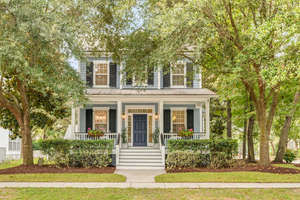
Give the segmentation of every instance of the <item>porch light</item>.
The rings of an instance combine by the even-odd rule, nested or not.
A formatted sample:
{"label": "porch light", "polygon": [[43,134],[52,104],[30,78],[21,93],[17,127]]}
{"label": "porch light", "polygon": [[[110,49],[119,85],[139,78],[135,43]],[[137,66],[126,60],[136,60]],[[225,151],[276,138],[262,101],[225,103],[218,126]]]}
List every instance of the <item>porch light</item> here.
{"label": "porch light", "polygon": [[158,120],[159,116],[157,112],[156,111],[154,118],[155,116],[155,120]]}
{"label": "porch light", "polygon": [[126,118],[126,114],[124,113],[122,113],[122,119],[125,120]]}

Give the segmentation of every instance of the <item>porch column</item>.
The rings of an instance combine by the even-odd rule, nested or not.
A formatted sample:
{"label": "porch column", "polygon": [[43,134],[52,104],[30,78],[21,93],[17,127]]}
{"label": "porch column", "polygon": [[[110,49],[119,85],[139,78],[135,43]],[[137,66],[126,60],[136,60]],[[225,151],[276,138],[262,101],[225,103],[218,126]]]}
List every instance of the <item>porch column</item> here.
{"label": "porch column", "polygon": [[82,119],[80,117],[80,108],[78,108],[80,107],[76,108],[77,115],[77,119],[78,121],[77,120],[76,132],[80,132],[80,122]]}
{"label": "porch column", "polygon": [[121,101],[117,101],[117,132],[120,133],[121,133],[122,121],[122,103]]}
{"label": "porch column", "polygon": [[164,129],[163,124],[163,108],[164,102],[163,101],[159,101],[159,128],[161,133],[163,133]]}
{"label": "porch column", "polygon": [[210,104],[209,100],[210,99],[206,100],[205,104],[206,120],[206,139],[209,139],[210,133],[210,117],[209,112],[210,114],[209,108],[210,110],[209,105]]}
{"label": "porch column", "polygon": [[76,111],[74,107],[72,107],[71,116],[72,116],[71,119],[71,125],[72,133],[76,132],[75,131],[75,129],[76,117],[75,119],[76,114],[75,113]]}

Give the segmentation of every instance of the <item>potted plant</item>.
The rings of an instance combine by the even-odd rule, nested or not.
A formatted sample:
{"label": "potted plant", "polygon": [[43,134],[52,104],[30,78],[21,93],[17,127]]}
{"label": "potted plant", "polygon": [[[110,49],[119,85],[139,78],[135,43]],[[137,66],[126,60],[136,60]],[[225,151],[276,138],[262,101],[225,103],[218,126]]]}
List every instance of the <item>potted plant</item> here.
{"label": "potted plant", "polygon": [[105,132],[104,134],[104,129],[97,129],[93,130],[90,128],[88,128],[88,136],[93,137],[100,137],[104,136]]}
{"label": "potted plant", "polygon": [[160,132],[159,128],[156,128],[152,135],[153,143],[153,147],[158,148],[159,146],[159,142]]}
{"label": "potted plant", "polygon": [[125,128],[122,129],[121,138],[122,144],[122,148],[128,148],[127,135],[127,129]]}
{"label": "potted plant", "polygon": [[193,137],[193,133],[194,133],[193,129],[179,129],[178,133],[176,134],[179,136],[183,138],[190,139]]}

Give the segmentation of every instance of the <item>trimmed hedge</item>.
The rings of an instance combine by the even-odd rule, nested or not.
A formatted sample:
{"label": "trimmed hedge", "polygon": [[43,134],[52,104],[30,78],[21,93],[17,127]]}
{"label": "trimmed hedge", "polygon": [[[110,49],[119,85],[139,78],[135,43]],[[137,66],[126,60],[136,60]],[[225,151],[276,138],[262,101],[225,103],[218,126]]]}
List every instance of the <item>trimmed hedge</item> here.
{"label": "trimmed hedge", "polygon": [[185,168],[205,167],[207,167],[210,163],[210,159],[209,154],[204,154],[200,152],[196,152],[188,150],[186,151],[174,151],[169,153],[167,158],[166,160],[166,164],[168,169]]}
{"label": "trimmed hedge", "polygon": [[181,150],[182,151],[188,150],[193,151],[208,152],[224,152],[232,156],[233,154],[237,153],[238,149],[238,145],[237,140],[231,139],[207,139],[205,140],[168,140],[168,150],[169,152]]}
{"label": "trimmed hedge", "polygon": [[237,153],[238,149],[238,144],[236,140],[230,139],[218,139],[214,140],[210,139],[211,140],[168,140],[168,155],[166,160],[166,164],[168,169],[180,168],[184,168],[205,167],[209,166],[212,168],[224,168],[231,167],[233,162],[233,156]]}
{"label": "trimmed hedge", "polygon": [[112,161],[110,155],[112,152],[113,144],[113,140],[89,140],[85,141],[81,140],[72,140],[56,139],[48,140],[40,141],[39,144],[42,152],[47,155],[49,160],[54,161],[55,164],[62,167],[105,167],[112,164]]}

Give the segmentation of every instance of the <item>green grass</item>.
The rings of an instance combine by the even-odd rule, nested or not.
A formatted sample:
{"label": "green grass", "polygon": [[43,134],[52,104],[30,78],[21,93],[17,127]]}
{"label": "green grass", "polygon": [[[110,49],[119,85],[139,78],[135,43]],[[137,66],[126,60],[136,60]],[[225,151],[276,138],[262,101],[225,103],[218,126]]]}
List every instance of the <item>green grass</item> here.
{"label": "green grass", "polygon": [[257,172],[193,172],[189,173],[175,173],[163,174],[155,177],[156,182],[171,182],[169,183],[178,182],[216,182],[233,183],[237,182],[244,183],[248,182],[249,183],[270,183],[274,182],[283,183],[296,183],[300,182],[300,174],[277,174]]}
{"label": "green grass", "polygon": [[0,169],[4,169],[8,168],[15,167],[22,164],[22,160],[9,160],[11,161],[6,161],[2,163],[0,163]]}
{"label": "green grass", "polygon": [[99,174],[77,173],[46,173],[40,173],[38,174],[18,174],[0,175],[0,182],[124,182],[126,181],[126,177],[116,174]]}
{"label": "green grass", "polygon": [[80,189],[64,188],[60,189],[50,188],[24,188],[20,189],[10,188],[0,189],[0,199],[13,200],[13,199],[32,200],[30,199],[39,200],[65,200],[69,199],[76,200],[89,200],[93,199],[110,200],[145,200],[143,199],[152,200],[217,200],[243,200],[247,199],[264,200],[291,200],[300,199],[300,189],[108,189]]}
{"label": "green grass", "polygon": [[272,164],[273,166],[287,168],[296,169],[300,170],[300,167],[296,167],[295,165],[291,164]]}

